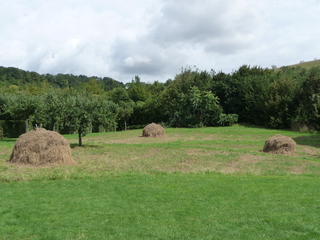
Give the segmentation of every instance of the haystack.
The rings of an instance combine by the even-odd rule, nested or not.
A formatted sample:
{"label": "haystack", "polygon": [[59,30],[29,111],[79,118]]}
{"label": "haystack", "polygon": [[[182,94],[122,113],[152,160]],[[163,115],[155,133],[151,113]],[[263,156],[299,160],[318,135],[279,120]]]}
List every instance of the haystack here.
{"label": "haystack", "polygon": [[274,135],[276,136],[271,137],[266,141],[262,151],[268,153],[284,155],[288,155],[289,156],[294,155],[296,144],[296,143],[292,138],[280,135],[281,134]]}
{"label": "haystack", "polygon": [[164,129],[161,125],[153,123],[151,123],[144,127],[142,134],[143,137],[163,137],[164,135]]}
{"label": "haystack", "polygon": [[33,130],[21,135],[16,142],[12,153],[9,160],[11,163],[24,164],[35,165],[58,164],[71,164],[75,163],[73,159],[71,154],[71,150],[70,146],[68,142],[63,136],[56,132],[50,131],[43,128],[38,128],[35,130]]}

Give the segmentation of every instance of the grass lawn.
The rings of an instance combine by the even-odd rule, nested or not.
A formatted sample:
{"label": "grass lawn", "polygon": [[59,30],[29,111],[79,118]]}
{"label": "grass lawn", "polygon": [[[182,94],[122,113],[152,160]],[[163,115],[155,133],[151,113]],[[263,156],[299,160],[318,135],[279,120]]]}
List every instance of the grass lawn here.
{"label": "grass lawn", "polygon": [[[166,137],[153,139],[139,137],[142,131],[138,130],[112,133],[88,134],[84,139],[84,147],[76,147],[76,135],[65,136],[71,144],[74,158],[77,164],[68,166],[35,167],[14,165],[7,162],[11,153],[15,140],[5,139],[0,141],[0,239],[320,239],[320,177],[320,135],[235,125],[231,127],[192,129],[166,129]],[[282,134],[293,138],[297,143],[296,155],[292,157],[267,154],[258,151],[263,148],[264,140],[276,134]]]}

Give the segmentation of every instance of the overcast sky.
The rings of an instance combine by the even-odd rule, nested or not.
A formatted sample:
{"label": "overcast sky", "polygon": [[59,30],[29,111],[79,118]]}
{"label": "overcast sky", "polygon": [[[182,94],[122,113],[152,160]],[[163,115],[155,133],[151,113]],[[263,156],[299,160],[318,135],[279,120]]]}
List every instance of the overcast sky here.
{"label": "overcast sky", "polygon": [[320,0],[171,0],[119,0],[115,1],[107,0],[0,0],[0,66],[18,68],[43,74],[47,73],[54,74],[60,73],[104,77],[109,77],[125,83],[132,80],[135,75],[139,75],[142,81],[151,83],[156,80],[163,82],[179,73],[182,67],[195,66],[201,70],[231,72],[244,64],[269,68],[273,65],[279,67],[320,58]]}

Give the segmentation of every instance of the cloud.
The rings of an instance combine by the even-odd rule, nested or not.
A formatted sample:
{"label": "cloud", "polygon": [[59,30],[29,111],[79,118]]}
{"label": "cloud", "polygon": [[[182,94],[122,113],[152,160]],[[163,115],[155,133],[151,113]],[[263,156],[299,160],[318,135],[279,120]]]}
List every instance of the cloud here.
{"label": "cloud", "polygon": [[[113,70],[117,69],[126,74],[144,75],[148,79],[157,76],[166,79],[170,77],[168,73],[171,73],[171,77],[174,77],[173,72],[177,73],[181,67],[188,65],[196,65],[202,67],[206,67],[214,61],[214,59],[224,55],[230,55],[235,54],[240,51],[244,51],[252,46],[255,39],[256,27],[260,21],[259,14],[255,12],[256,8],[252,8],[245,9],[240,13],[236,13],[240,6],[232,4],[236,1],[226,0],[228,1],[196,1],[188,0],[183,3],[175,1],[165,1],[159,11],[155,13],[146,26],[146,30],[144,34],[137,35],[136,38],[128,40],[121,38],[117,38],[112,48]],[[245,8],[242,4],[240,7]]]}
{"label": "cloud", "polygon": [[301,60],[311,60],[319,57],[320,48],[318,41],[320,30],[317,25],[319,21],[320,2],[315,0],[298,1],[298,0],[271,1],[257,0],[194,0],[176,1],[172,0],[134,1],[120,0],[116,1],[94,0],[89,2],[82,0],[77,1],[67,0],[46,1],[38,0],[14,1],[3,1],[0,11],[2,18],[0,25],[0,65],[17,67],[41,73],[65,73],[91,75],[103,77],[107,76],[123,82],[130,81],[135,75],[139,75],[143,81],[164,81],[175,76],[183,66],[190,65],[206,70],[213,69],[228,72],[238,68],[243,64],[266,66],[295,64]]}
{"label": "cloud", "polygon": [[161,17],[155,20],[150,32],[154,40],[164,47],[172,44],[179,45],[192,49],[194,46],[203,48],[207,51],[211,51],[221,53],[231,53],[246,46],[250,45],[258,25],[261,20],[259,17],[260,8],[256,7],[251,7],[244,1],[223,0],[211,1],[200,1],[187,0],[184,4],[174,1],[167,1],[167,3],[163,8]]}
{"label": "cloud", "polygon": [[181,63],[181,54],[174,49],[165,49],[158,45],[146,40],[145,38],[140,38],[135,41],[131,41],[123,40],[118,39],[115,43],[112,48],[113,49],[112,53],[113,65],[112,70],[114,71],[118,70],[119,71],[130,79],[130,76],[139,75],[144,81],[144,78],[150,79],[150,81],[159,80],[164,80],[162,79],[156,79],[160,77],[165,79],[169,78],[169,74],[172,73],[173,68],[178,69],[178,65],[174,62],[176,62],[178,58]]}

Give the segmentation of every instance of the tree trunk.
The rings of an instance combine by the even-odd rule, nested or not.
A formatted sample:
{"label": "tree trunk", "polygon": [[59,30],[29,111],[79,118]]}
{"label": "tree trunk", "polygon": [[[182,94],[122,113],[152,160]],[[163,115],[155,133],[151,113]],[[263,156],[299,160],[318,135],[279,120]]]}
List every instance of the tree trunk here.
{"label": "tree trunk", "polygon": [[82,146],[82,132],[79,128],[78,132],[79,146]]}
{"label": "tree trunk", "polygon": [[125,120],[124,124],[125,122],[125,132],[127,129],[127,124]]}
{"label": "tree trunk", "polygon": [[29,130],[29,123],[27,118],[25,122],[26,132],[30,131]]}

